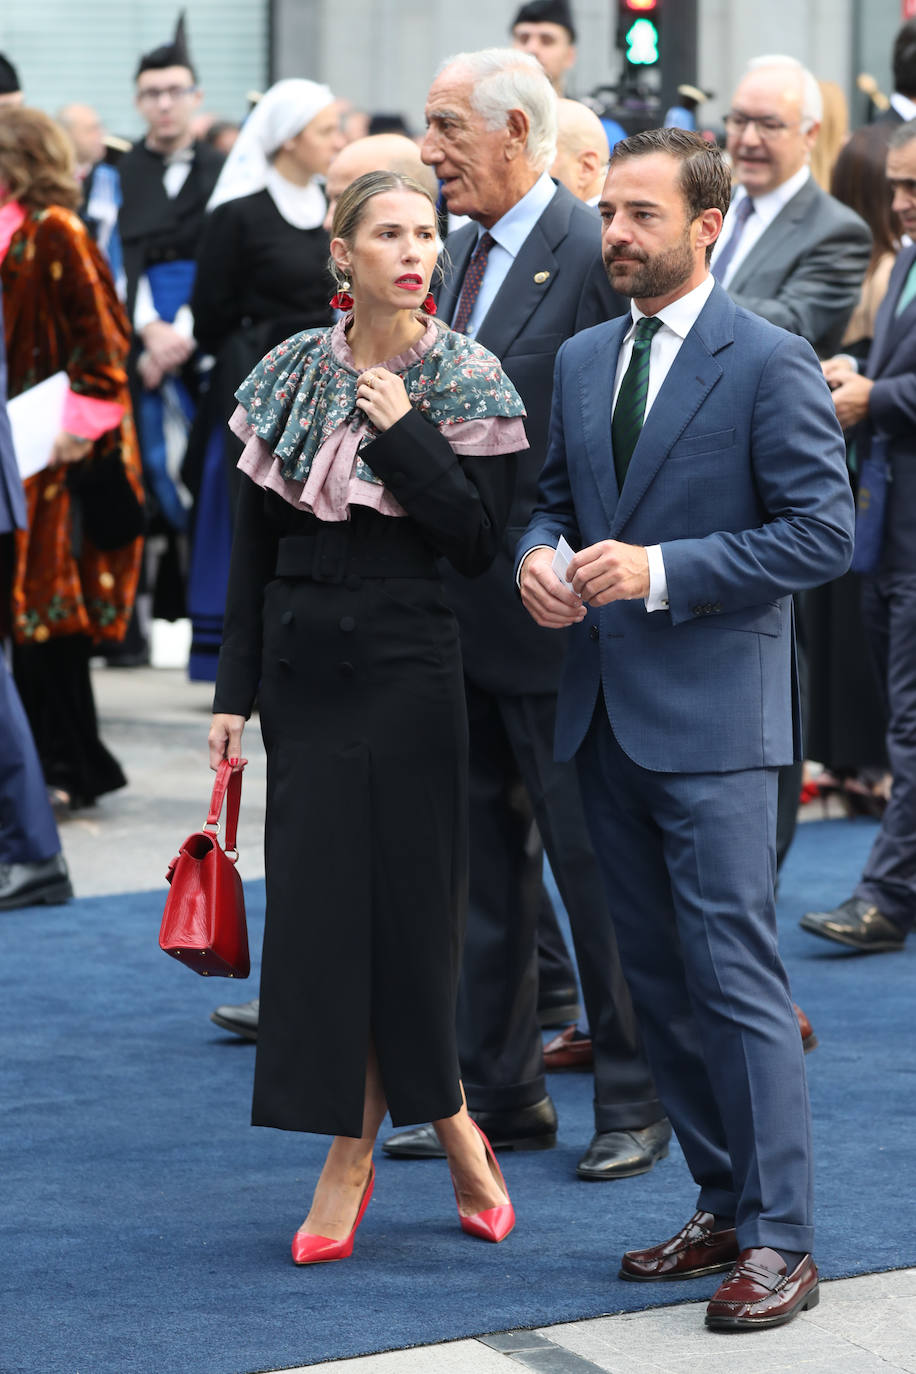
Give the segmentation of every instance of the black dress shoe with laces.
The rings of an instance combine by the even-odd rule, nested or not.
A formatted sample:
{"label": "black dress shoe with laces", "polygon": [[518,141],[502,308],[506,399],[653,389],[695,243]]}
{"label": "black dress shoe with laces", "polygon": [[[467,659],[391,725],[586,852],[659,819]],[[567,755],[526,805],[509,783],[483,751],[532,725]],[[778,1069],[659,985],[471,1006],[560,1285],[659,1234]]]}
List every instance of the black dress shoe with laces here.
{"label": "black dress shoe with laces", "polygon": [[8,910],[41,904],[56,904],[65,902],[74,896],[63,854],[59,853],[46,860],[30,863],[0,864],[0,910]]}
{"label": "black dress shoe with laces", "polygon": [[235,1005],[220,1005],[211,1014],[210,1019],[218,1026],[251,1041],[257,1041],[259,1012],[259,1000],[257,998],[243,1004]]}
{"label": "black dress shoe with laces", "polygon": [[[557,1118],[555,1107],[550,1097],[546,1096],[538,1102],[529,1106],[507,1111],[470,1110],[469,1114],[488,1138],[493,1149],[528,1151],[552,1148],[556,1144]],[[445,1152],[439,1142],[432,1125],[428,1124],[396,1133],[383,1142],[382,1148],[388,1155],[398,1158],[445,1158]]]}
{"label": "black dress shoe with laces", "polygon": [[577,1177],[595,1181],[621,1179],[648,1172],[657,1161],[667,1157],[672,1133],[668,1118],[662,1118],[646,1127],[628,1130],[622,1129],[596,1133],[576,1169]]}
{"label": "black dress shoe with laces", "polygon": [[863,898],[851,897],[831,911],[805,913],[800,922],[801,927],[811,933],[861,952],[899,951],[903,949],[906,933],[903,928],[886,916],[873,904]]}

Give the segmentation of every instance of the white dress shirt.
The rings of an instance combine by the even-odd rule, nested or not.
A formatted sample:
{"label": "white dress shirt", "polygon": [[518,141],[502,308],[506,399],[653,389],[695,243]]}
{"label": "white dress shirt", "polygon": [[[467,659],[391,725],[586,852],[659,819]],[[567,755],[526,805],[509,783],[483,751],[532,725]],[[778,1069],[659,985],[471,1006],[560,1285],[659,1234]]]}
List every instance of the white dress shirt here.
{"label": "white dress shirt", "polygon": [[[753,198],[754,208],[745,225],[742,236],[722,281],[722,285],[727,288],[739,267],[764,232],[786,205],[806,183],[810,176],[810,168],[806,165],[774,190]],[[734,230],[736,208],[748,194],[743,186],[738,186],[724,221],[723,229],[714,247],[711,262],[713,268]]]}
{"label": "white dress shirt", "polygon": [[[488,230],[495,242],[490,249],[482,282],[465,331],[471,338],[476,338],[477,332],[506,277],[520,249],[556,192],[557,186],[545,171],[525,195]],[[483,226],[478,226],[478,241],[485,231]],[[453,319],[459,305],[456,301]]]}
{"label": "white dress shirt", "polygon": [[[708,273],[700,284],[658,312],[656,317],[663,323],[651,341],[645,419],[648,415],[687,335],[693,327],[715,286],[715,279]],[[668,609],[668,588],[663,556],[659,544],[646,547],[649,564],[650,588],[644,603],[648,612]],[[612,412],[627,368],[631,359],[637,322],[645,316],[632,300],[631,305],[632,324],[625,335],[619,352],[613,393]]]}
{"label": "white dress shirt", "polygon": [[[658,312],[656,318],[662,321],[662,326],[655,334],[651,342],[645,420],[687,335],[696,322],[715,285],[715,279],[709,273],[699,285]],[[646,546],[649,565],[650,589],[645,604],[648,612],[668,609],[668,588],[663,556],[659,545]],[[622,343],[618,359],[613,397],[615,406],[622,381],[630,361],[637,323],[644,315],[632,300],[631,307],[633,322]]]}

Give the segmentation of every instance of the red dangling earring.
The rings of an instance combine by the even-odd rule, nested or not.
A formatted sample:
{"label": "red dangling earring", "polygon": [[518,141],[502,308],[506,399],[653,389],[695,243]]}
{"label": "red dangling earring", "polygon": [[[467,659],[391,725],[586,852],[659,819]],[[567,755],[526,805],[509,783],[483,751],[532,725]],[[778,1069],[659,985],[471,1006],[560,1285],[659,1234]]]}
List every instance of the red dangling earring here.
{"label": "red dangling earring", "polygon": [[435,300],[432,293],[428,293],[421,306],[421,310],[428,315],[433,316],[437,313],[437,308]]}
{"label": "red dangling earring", "polygon": [[332,298],[330,302],[331,308],[343,311],[348,311],[352,309],[354,304],[353,296],[350,293],[350,281],[345,279],[341,282],[338,290]]}

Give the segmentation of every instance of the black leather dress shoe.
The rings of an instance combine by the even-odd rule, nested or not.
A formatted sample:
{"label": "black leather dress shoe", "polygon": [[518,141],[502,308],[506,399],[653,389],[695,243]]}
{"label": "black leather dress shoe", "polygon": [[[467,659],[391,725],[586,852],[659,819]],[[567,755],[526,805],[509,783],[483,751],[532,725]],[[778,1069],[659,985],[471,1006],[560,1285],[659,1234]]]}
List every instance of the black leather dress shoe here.
{"label": "black leather dress shoe", "polygon": [[831,911],[805,913],[800,922],[802,929],[860,952],[898,951],[903,949],[906,933],[903,928],[881,913],[877,907],[862,898],[851,897]]}
{"label": "black leather dress shoe", "polygon": [[251,1041],[257,1041],[259,1012],[259,998],[239,1005],[223,1005],[216,1008],[211,1014],[210,1019],[218,1026]]}
{"label": "black leather dress shoe", "polygon": [[578,1177],[588,1180],[611,1180],[631,1177],[649,1171],[656,1162],[666,1157],[672,1132],[667,1118],[663,1118],[646,1127],[630,1130],[617,1130],[596,1133],[576,1169]]}
{"label": "black leather dress shoe", "polygon": [[[504,1112],[471,1110],[470,1114],[487,1137],[495,1150],[538,1150],[552,1148],[556,1143],[557,1117],[554,1104],[548,1095],[538,1102],[527,1107]],[[393,1158],[446,1158],[431,1123],[416,1128],[396,1133],[383,1142],[383,1150]]]}
{"label": "black leather dress shoe", "polygon": [[59,853],[46,860],[30,863],[0,864],[0,910],[9,910],[39,904],[54,904],[66,902],[74,896],[63,854]]}

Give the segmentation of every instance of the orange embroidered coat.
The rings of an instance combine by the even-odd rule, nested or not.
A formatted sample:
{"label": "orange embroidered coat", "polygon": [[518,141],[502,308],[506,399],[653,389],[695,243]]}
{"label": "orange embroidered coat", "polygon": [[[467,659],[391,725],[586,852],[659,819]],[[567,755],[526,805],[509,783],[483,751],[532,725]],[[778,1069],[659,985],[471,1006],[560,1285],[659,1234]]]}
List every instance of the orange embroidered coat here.
{"label": "orange embroidered coat", "polygon": [[[116,296],[107,265],[78,217],[59,206],[28,213],[11,240],[1,266],[10,399],[60,370],[67,372],[74,403],[100,401],[121,406],[121,422],[98,437],[86,463],[118,446],[136,494],[142,498],[142,476],[125,370],[129,337],[127,320]],[[25,482],[29,528],[17,532],[12,601],[13,634],[18,642],[42,643],[51,637],[85,632],[95,641],[123,639],[132,608],[140,569],[142,538],[114,551],[100,552],[85,536],[77,557],[71,546],[71,513],[65,466],[43,469]]]}

